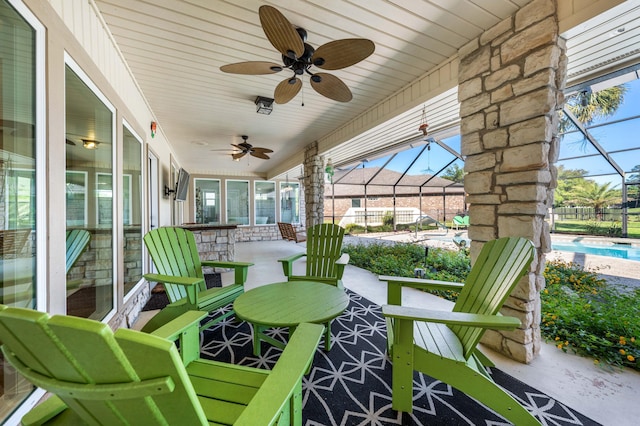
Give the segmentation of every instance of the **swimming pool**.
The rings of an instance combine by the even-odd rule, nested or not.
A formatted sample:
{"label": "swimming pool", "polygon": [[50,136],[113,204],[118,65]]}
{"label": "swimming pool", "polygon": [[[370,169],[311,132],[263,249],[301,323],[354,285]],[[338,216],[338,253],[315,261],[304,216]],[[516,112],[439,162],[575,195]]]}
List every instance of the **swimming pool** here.
{"label": "swimming pool", "polygon": [[558,242],[552,242],[552,246],[553,250],[566,251],[570,252],[581,253],[632,260],[640,261],[640,247],[622,244],[602,244],[604,245],[575,242],[560,241]]}

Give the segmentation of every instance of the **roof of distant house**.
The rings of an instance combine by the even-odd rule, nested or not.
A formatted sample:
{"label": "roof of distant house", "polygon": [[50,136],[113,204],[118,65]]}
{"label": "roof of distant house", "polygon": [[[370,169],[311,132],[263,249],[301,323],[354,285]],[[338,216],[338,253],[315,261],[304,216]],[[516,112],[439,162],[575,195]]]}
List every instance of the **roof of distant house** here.
{"label": "roof of distant house", "polygon": [[[418,195],[420,187],[422,194],[440,194],[445,193],[451,195],[460,195],[464,193],[464,185],[450,180],[428,174],[403,174],[396,171],[378,167],[369,168],[358,168],[351,171],[336,171],[332,179],[333,185],[329,183],[325,184],[325,196],[347,197],[364,196],[364,188],[366,183],[366,196],[390,196],[394,194],[393,186],[395,186],[395,195]],[[332,189],[336,190],[334,195]]]}

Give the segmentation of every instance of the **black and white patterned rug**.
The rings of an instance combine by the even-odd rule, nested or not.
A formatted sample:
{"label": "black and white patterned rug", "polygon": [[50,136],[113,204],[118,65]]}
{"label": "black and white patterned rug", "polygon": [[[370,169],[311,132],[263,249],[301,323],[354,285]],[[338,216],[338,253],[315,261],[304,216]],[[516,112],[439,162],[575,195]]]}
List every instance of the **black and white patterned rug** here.
{"label": "black and white patterned rug", "polygon": [[[303,380],[303,419],[306,426],[329,425],[496,425],[510,425],[501,416],[446,384],[419,373],[414,374],[414,410],[412,414],[400,415],[391,409],[391,365],[386,354],[386,325],[379,306],[348,290],[350,303],[346,311],[332,322],[332,350],[327,354],[322,343],[316,353],[311,371]],[[203,332],[202,357],[260,368],[272,368],[282,351],[263,341],[261,358],[253,356],[251,327],[247,324],[231,318]],[[507,390],[545,425],[599,425],[560,402],[494,368],[490,371],[495,381]],[[287,329],[273,329],[267,333],[283,342],[288,336]]]}

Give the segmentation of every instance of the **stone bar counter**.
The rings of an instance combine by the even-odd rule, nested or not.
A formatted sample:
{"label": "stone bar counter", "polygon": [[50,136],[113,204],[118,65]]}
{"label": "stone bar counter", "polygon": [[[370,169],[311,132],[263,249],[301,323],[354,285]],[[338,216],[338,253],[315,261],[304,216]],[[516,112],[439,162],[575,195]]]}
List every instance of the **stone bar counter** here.
{"label": "stone bar counter", "polygon": [[212,224],[183,224],[181,227],[194,233],[195,238],[200,256],[201,260],[208,260],[233,261],[235,257],[235,248],[237,225],[232,225],[222,224],[218,225]]}

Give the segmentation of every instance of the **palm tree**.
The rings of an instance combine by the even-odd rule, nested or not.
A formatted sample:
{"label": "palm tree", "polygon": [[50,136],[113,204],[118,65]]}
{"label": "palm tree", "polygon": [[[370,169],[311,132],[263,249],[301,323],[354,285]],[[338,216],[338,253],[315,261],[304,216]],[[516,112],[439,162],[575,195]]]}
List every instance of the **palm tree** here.
{"label": "palm tree", "polygon": [[602,220],[602,209],[612,204],[620,201],[620,197],[619,190],[610,187],[612,183],[608,182],[603,184],[600,184],[592,180],[585,180],[584,185],[574,191],[574,196],[576,204],[584,206],[593,207],[598,220]]}
{"label": "palm tree", "polygon": [[[613,115],[624,101],[624,96],[628,89],[625,85],[619,85],[595,92],[587,91],[578,92],[568,96],[565,100],[565,107],[582,123],[587,126],[593,123],[596,119],[607,117]],[[571,122],[562,112],[560,116],[559,130],[561,137],[567,132],[576,129]],[[587,141],[584,137],[581,142],[583,148],[587,147]]]}
{"label": "palm tree", "polygon": [[[613,115],[624,101],[624,96],[628,89],[625,85],[620,85],[594,92],[578,92],[568,96],[565,100],[565,106],[570,111],[583,123],[587,125],[592,124],[595,119]],[[567,118],[563,118],[560,127],[561,132],[568,130]]]}

